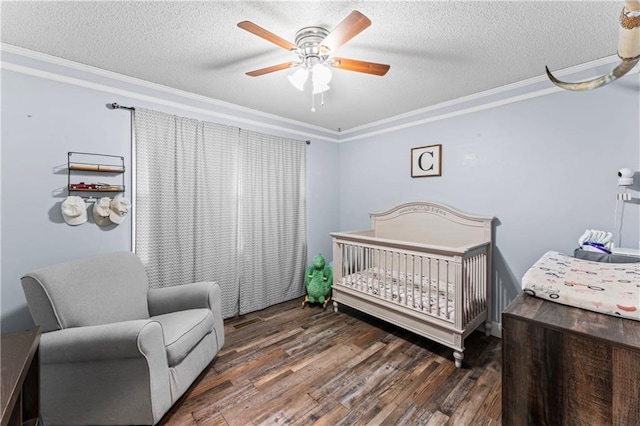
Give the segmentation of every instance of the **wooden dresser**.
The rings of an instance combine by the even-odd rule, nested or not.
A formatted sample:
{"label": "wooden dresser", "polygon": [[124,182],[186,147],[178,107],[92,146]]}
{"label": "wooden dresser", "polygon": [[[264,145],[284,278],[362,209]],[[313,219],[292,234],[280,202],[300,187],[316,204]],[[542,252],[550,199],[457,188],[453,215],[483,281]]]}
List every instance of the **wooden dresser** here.
{"label": "wooden dresser", "polygon": [[503,393],[502,416],[504,425],[640,425],[640,321],[618,318],[567,306],[521,294],[502,312],[503,378]]}
{"label": "wooden dresser", "polygon": [[1,426],[32,425],[37,425],[39,414],[39,351],[40,333],[39,328],[25,331],[1,335],[1,391],[0,395],[1,413]]}

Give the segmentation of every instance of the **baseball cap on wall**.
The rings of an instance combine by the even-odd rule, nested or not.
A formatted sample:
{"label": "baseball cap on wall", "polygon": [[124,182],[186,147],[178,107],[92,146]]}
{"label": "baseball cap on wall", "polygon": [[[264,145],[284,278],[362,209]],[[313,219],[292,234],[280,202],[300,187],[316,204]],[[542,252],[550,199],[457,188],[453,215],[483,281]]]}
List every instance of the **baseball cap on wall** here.
{"label": "baseball cap on wall", "polygon": [[124,220],[131,206],[131,204],[129,200],[121,195],[117,195],[110,203],[110,213],[109,217],[112,223],[121,224]]}
{"label": "baseball cap on wall", "polygon": [[108,197],[103,197],[98,199],[94,202],[92,212],[95,223],[99,226],[106,226],[112,223],[110,219],[110,203],[111,199]]}
{"label": "baseball cap on wall", "polygon": [[74,226],[82,224],[87,222],[87,211],[86,213],[87,206],[83,199],[78,196],[68,196],[61,204],[61,210],[64,221],[68,224]]}

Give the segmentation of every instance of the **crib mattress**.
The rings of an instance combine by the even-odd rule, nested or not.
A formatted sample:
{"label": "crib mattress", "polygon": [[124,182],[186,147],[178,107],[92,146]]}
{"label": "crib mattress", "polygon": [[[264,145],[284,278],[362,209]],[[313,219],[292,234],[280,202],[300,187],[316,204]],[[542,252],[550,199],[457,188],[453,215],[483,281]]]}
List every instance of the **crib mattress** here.
{"label": "crib mattress", "polygon": [[530,295],[555,302],[601,313],[640,321],[640,263],[606,263],[596,262],[579,259],[554,251],[548,251],[523,275],[522,284],[523,291]]}
{"label": "crib mattress", "polygon": [[444,281],[430,280],[425,276],[381,269],[373,267],[359,272],[344,276],[342,280],[343,285],[372,295],[420,310],[445,319],[454,320],[454,294],[455,288],[453,284]]}

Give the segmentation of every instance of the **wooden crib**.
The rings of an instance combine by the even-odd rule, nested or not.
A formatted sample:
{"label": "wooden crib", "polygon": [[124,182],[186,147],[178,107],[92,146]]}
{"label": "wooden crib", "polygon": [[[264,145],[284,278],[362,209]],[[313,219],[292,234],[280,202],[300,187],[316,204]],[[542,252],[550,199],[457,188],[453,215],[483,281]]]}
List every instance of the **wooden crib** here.
{"label": "wooden crib", "polygon": [[371,214],[371,230],[332,233],[334,266],[333,301],[335,312],[342,303],[454,349],[455,367],[462,365],[465,338],[483,323],[488,336],[491,326],[491,282],[492,218],[469,215],[448,206],[432,202],[414,202],[400,205],[385,212]]}

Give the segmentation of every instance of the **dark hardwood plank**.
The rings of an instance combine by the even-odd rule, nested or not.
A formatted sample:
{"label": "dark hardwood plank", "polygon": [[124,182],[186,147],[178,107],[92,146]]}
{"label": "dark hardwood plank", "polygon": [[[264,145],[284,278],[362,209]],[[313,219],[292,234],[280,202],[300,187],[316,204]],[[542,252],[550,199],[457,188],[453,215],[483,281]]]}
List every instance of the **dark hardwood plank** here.
{"label": "dark hardwood plank", "polygon": [[497,424],[501,422],[502,414],[502,380],[496,380],[487,396],[473,421],[474,424]]}
{"label": "dark hardwood plank", "polygon": [[490,370],[484,370],[477,380],[475,384],[470,390],[466,397],[456,409],[450,417],[450,423],[457,425],[465,425],[474,424],[474,419],[487,398],[490,394],[493,384],[500,379],[500,374]]}
{"label": "dark hardwood plank", "polygon": [[466,341],[465,362],[462,369],[456,369],[452,359],[452,350],[404,330],[346,307],[338,313],[314,305],[301,309],[301,300],[294,300],[253,313],[225,321],[226,345],[208,368],[162,420],[160,425],[255,425],[259,424],[324,425],[363,425],[394,424],[403,425],[484,424],[501,424],[501,347],[499,339],[474,332]]}

